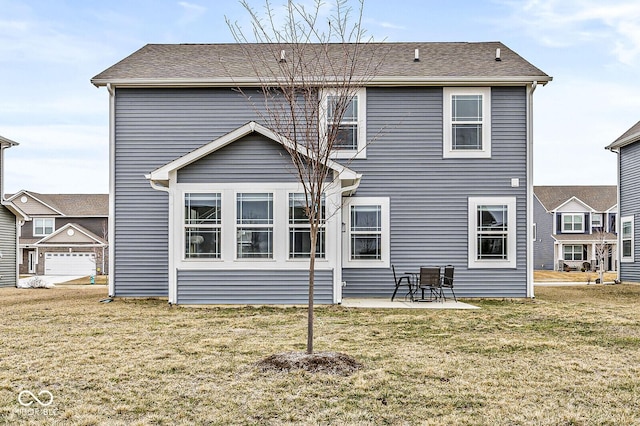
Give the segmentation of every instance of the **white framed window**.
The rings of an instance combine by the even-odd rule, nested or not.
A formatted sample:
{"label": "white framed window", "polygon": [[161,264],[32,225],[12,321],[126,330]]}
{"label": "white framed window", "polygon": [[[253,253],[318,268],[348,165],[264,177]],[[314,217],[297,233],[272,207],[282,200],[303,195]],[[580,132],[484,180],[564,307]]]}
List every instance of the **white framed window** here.
{"label": "white framed window", "polygon": [[390,235],[389,198],[371,197],[353,197],[348,200],[343,208],[343,245],[344,267],[355,267],[388,268],[390,264]]}
{"label": "white framed window", "polygon": [[[310,258],[311,252],[311,237],[309,220],[305,210],[306,201],[304,193],[289,193],[288,199],[289,205],[288,224],[289,240],[288,259]],[[326,232],[325,228],[326,214],[326,206],[325,197],[323,196],[321,202],[320,220],[321,220],[316,243],[316,258],[325,258],[326,254]]]}
{"label": "white framed window", "polygon": [[[335,140],[333,146],[332,158],[366,158],[366,88],[361,88],[356,91],[355,95],[346,102],[340,102],[340,96],[336,90],[328,90],[324,92],[322,96],[321,121],[321,129],[325,132],[324,137],[330,134],[334,136]],[[341,105],[345,108],[336,108]]]}
{"label": "white framed window", "polygon": [[635,231],[634,226],[634,216],[627,216],[625,217],[621,217],[621,252],[621,262],[634,262],[634,243],[635,245],[634,236]]}
{"label": "white framed window", "polygon": [[443,158],[491,158],[491,89],[481,87],[457,88],[445,87],[443,91]]}
{"label": "white framed window", "polygon": [[585,260],[585,247],[582,245],[563,245],[563,259],[566,261],[581,261]]}
{"label": "white framed window", "polygon": [[469,197],[468,202],[468,219],[469,223],[468,242],[468,268],[516,268],[516,197]]}
{"label": "white framed window", "polygon": [[222,213],[221,208],[222,202],[220,193],[184,193],[184,255],[185,259],[221,259],[222,232]]}
{"label": "white framed window", "polygon": [[273,193],[247,193],[241,192],[236,195],[236,255],[238,259],[273,259],[273,226],[274,222]]}
{"label": "white framed window", "polygon": [[562,233],[584,233],[584,214],[581,213],[577,214],[573,214],[570,213],[566,214],[562,214]]}
{"label": "white framed window", "polygon": [[55,222],[54,218],[33,218],[33,236],[44,236],[52,234],[54,230],[54,226]]}
{"label": "white framed window", "polygon": [[591,227],[594,228],[601,228],[603,225],[603,214],[601,213],[592,213],[591,216]]}

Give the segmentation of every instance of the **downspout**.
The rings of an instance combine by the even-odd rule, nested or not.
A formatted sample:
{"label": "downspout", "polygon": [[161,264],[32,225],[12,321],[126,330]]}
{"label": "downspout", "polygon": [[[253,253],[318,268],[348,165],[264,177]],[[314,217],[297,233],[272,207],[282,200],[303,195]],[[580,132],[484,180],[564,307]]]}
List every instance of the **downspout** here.
{"label": "downspout", "polygon": [[173,248],[174,234],[173,217],[174,203],[172,194],[169,186],[164,186],[159,184],[151,178],[151,173],[144,176],[149,182],[150,185],[154,190],[166,192],[168,195],[169,221],[168,225],[168,271],[169,275],[168,290],[168,301],[169,305],[177,304],[177,275],[174,257],[174,246]]}
{"label": "downspout", "polygon": [[336,270],[334,274],[334,280],[336,283],[335,289],[336,296],[334,302],[339,304],[342,303],[342,291],[343,283],[342,276],[343,246],[342,219],[342,198],[346,193],[348,196],[352,195],[359,186],[362,176],[361,174],[357,174],[353,184],[345,187],[340,187],[340,207],[341,211],[338,229],[337,230],[338,235],[337,238],[337,250],[338,252],[336,262]]}
{"label": "downspout", "polygon": [[534,248],[533,235],[533,146],[533,94],[537,87],[537,81],[534,80],[527,92],[527,135],[526,140],[527,172],[527,218],[526,222],[527,230],[526,234],[527,242],[526,268],[527,284],[527,297],[531,298],[535,298],[534,289],[534,267],[533,252]]}
{"label": "downspout", "polygon": [[115,234],[115,89],[109,82],[106,86],[109,94],[109,167],[110,172],[109,181],[109,206],[108,237],[109,243],[108,250],[109,254],[108,267],[108,293],[109,297],[115,297],[115,245],[116,241]]}

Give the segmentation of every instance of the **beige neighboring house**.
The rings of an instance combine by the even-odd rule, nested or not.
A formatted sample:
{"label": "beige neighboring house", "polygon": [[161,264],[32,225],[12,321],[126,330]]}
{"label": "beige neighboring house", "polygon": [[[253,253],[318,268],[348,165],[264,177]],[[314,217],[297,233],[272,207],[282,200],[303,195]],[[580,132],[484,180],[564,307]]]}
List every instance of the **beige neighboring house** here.
{"label": "beige neighboring house", "polygon": [[18,261],[20,274],[55,275],[99,275],[108,273],[108,194],[42,194],[30,191],[23,190],[7,198],[9,202],[27,214],[28,220],[22,225],[19,238]]}

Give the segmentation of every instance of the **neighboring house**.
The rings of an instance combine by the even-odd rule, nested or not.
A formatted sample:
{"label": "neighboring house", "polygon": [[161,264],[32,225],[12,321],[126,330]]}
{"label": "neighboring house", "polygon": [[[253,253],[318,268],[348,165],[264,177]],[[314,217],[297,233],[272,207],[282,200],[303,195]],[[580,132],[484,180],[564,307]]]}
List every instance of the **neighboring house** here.
{"label": "neighboring house", "polygon": [[640,122],[638,122],[606,148],[618,154],[618,184],[619,190],[618,199],[620,219],[619,223],[618,244],[620,248],[618,258],[620,263],[619,272],[619,279],[623,282],[631,282],[640,283]]}
{"label": "neighboring house", "polygon": [[604,271],[616,270],[617,239],[616,232],[617,210],[617,186],[534,186],[534,219],[536,232],[534,236],[534,268],[544,270],[599,270],[598,253],[601,249],[604,254]]}
{"label": "neighboring house", "polygon": [[4,149],[19,145],[17,143],[1,136],[0,137],[0,287],[15,287],[18,283],[17,260],[17,242],[18,228],[20,221],[24,220],[24,214],[4,199]]}
{"label": "neighboring house", "polygon": [[19,251],[18,255],[20,274],[55,275],[92,275],[108,273],[108,194],[42,194],[30,191],[23,190],[9,197],[10,202],[28,215],[28,220],[22,225],[19,241]]}
{"label": "neighboring house", "polygon": [[[456,294],[466,297],[533,297],[532,98],[535,88],[550,81],[550,77],[499,42],[482,43],[384,43],[389,50],[377,73],[354,98],[351,122],[353,145],[342,145],[329,165],[336,179],[326,187],[327,218],[316,271],[315,297],[318,304],[340,303],[343,297],[390,297],[394,287],[390,264],[400,271],[415,271],[422,265],[454,265]],[[148,45],[91,79],[94,85],[107,87],[110,99],[110,249],[110,296],[167,296],[170,304],[249,303],[303,304],[307,302],[308,233],[298,221],[300,187],[283,144],[290,143],[262,124],[256,105],[238,93],[238,81],[246,89],[259,85],[250,65],[234,66],[234,76],[224,64],[249,61],[237,44]],[[329,45],[339,53],[343,45]]]}

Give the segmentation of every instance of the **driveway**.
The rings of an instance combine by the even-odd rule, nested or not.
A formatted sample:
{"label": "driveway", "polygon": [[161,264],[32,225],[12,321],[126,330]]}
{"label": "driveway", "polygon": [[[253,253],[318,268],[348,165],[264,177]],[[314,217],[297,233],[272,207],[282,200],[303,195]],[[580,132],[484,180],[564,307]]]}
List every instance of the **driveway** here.
{"label": "driveway", "polygon": [[[58,284],[77,279],[83,276],[61,276],[45,275],[41,275],[37,278],[39,278],[44,281],[48,284]],[[23,278],[19,279],[19,283],[18,288],[23,286],[20,284],[24,284],[33,277],[29,277],[27,278]]]}

